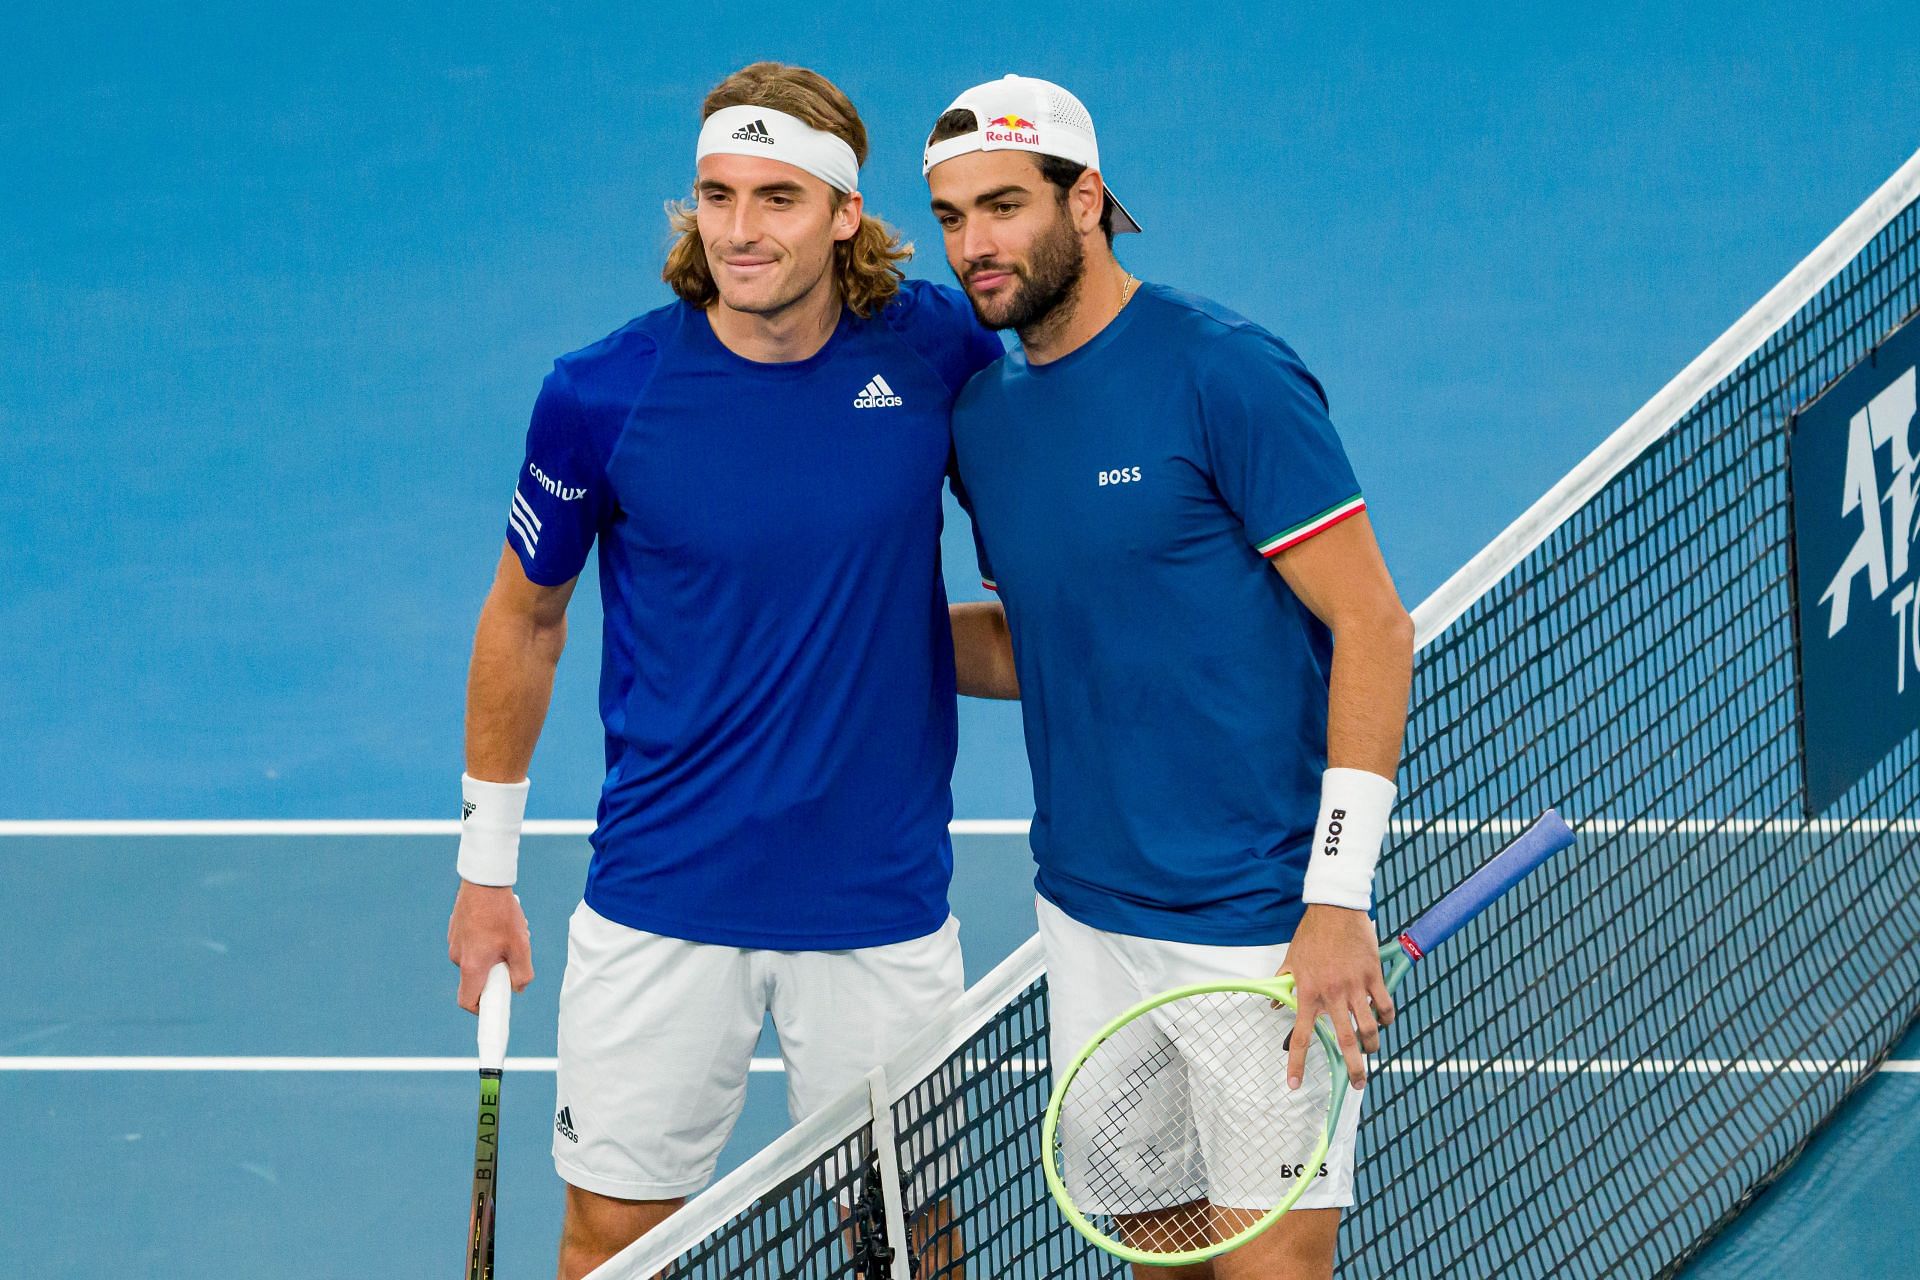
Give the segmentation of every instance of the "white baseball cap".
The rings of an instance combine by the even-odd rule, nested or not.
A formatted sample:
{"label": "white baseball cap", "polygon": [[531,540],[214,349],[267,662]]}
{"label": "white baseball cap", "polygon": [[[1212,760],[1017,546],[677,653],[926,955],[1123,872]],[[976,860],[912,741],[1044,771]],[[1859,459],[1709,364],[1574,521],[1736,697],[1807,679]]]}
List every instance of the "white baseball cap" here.
{"label": "white baseball cap", "polygon": [[[1055,157],[1101,172],[1093,120],[1080,100],[1064,88],[1045,80],[1009,74],[1003,78],[981,84],[962,92],[943,113],[964,109],[975,117],[975,131],[927,145],[923,157],[923,175],[944,161],[972,152],[1011,149]],[[1105,194],[1113,209],[1113,228],[1116,233],[1140,232],[1139,225],[1108,186]]]}

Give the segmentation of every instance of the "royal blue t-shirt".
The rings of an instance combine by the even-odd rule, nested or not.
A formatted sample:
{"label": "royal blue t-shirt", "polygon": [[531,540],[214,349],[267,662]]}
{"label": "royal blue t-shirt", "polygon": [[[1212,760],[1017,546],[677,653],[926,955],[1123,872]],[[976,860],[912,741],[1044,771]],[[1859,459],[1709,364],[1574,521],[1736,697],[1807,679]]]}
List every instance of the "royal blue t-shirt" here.
{"label": "royal blue t-shirt", "polygon": [[601,916],[652,933],[741,947],[832,949],[898,942],[934,931],[948,918],[950,778],[957,743],[953,659],[938,550],[952,395],[1003,349],[956,290],[909,280],[892,303],[865,321],[848,312],[817,354],[793,363],[754,363],[723,346],[701,310],[675,302],[556,362],[534,408],[506,536],[531,581],[552,586],[575,578],[597,538],[605,633],[599,698],[608,760],[584,899]]}
{"label": "royal blue t-shirt", "polygon": [[981,544],[982,572],[1003,600],[1011,628],[1036,805],[1031,838],[1039,892],[1071,917],[1112,932],[1183,942],[1241,945],[1287,941],[1296,925],[1325,760],[1331,638],[1267,559],[1364,508],[1357,483],[1331,424],[1322,388],[1283,341],[1215,303],[1149,284],[1090,342],[1051,364],[1032,366],[1018,350],[973,379],[956,402],[953,420],[959,475]]}

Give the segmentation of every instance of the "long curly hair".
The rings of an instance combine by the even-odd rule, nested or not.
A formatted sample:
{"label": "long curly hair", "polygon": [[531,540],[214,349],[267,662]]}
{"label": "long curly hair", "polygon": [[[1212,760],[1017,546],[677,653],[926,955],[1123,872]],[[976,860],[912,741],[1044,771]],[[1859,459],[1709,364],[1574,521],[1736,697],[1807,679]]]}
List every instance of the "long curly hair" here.
{"label": "long curly hair", "polygon": [[[715,86],[703,101],[702,120],[725,107],[745,105],[781,111],[847,142],[862,165],[869,154],[866,130],[853,104],[837,86],[811,69],[762,60],[739,69]],[[867,318],[897,295],[904,273],[898,264],[913,256],[912,244],[902,243],[894,229],[879,219],[863,214],[858,231],[848,240],[835,242],[833,272],[843,303],[857,315]],[[674,200],[665,207],[674,237],[661,276],[681,299],[704,310],[719,298],[696,222],[696,204],[689,200]],[[834,191],[836,210],[845,195]]]}

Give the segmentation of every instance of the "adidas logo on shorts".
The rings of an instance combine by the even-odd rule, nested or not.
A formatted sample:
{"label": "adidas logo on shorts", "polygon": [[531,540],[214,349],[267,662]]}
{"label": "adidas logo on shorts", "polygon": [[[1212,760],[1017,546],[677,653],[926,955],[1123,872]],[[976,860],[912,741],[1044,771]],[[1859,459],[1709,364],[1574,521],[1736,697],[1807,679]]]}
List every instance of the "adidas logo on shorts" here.
{"label": "adidas logo on shorts", "polygon": [[874,408],[897,407],[903,404],[902,398],[895,393],[882,376],[876,374],[853,400],[854,408]]}
{"label": "adidas logo on shorts", "polygon": [[572,1142],[578,1143],[579,1139],[572,1122],[569,1107],[562,1107],[556,1116],[556,1128],[558,1132]]}

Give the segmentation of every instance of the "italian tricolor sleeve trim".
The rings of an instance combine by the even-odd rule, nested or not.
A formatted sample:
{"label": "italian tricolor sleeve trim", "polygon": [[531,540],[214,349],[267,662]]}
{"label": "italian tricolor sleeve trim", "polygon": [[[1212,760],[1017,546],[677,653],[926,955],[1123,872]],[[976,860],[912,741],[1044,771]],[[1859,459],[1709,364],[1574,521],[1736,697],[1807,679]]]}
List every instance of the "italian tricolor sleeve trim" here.
{"label": "italian tricolor sleeve trim", "polygon": [[987,589],[997,593],[999,589],[996,582],[990,579],[982,578],[982,586]]}
{"label": "italian tricolor sleeve trim", "polygon": [[1257,544],[1255,549],[1264,557],[1270,558],[1365,510],[1365,502],[1361,495],[1357,494]]}

